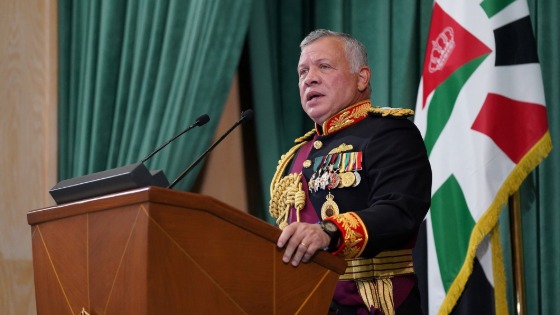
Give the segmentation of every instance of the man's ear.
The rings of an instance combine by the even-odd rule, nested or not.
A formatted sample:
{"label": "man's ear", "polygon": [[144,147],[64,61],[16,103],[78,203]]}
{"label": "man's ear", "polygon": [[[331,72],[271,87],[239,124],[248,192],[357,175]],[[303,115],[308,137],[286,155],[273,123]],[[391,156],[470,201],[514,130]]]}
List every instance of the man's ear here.
{"label": "man's ear", "polygon": [[364,92],[367,88],[369,84],[371,73],[370,67],[364,66],[362,67],[361,67],[358,73],[359,77],[358,82],[358,89],[360,92]]}

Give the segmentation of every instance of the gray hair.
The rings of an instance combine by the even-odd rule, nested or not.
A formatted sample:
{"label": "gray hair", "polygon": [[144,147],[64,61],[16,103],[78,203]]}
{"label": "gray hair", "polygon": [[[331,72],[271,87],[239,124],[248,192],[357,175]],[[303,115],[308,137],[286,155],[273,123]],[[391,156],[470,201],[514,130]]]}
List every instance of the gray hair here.
{"label": "gray hair", "polygon": [[367,52],[364,45],[359,41],[353,37],[348,34],[337,32],[332,31],[324,29],[318,29],[313,31],[304,38],[300,44],[300,49],[303,50],[305,46],[306,46],[319,39],[325,37],[335,37],[339,38],[343,41],[346,55],[350,66],[350,70],[354,73],[357,73],[362,66],[368,66]]}

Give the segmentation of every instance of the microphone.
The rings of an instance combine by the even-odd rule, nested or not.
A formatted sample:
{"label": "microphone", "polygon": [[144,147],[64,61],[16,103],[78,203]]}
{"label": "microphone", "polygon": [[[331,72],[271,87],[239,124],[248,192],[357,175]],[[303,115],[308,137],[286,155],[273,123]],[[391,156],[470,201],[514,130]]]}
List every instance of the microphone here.
{"label": "microphone", "polygon": [[182,131],[166,142],[158,147],[158,148],[149,154],[144,158],[142,159],[140,163],[143,163],[149,159],[170,143],[180,136],[197,126],[201,126],[207,123],[210,119],[208,115],[204,114],[197,118],[189,127]]}
{"label": "microphone", "polygon": [[232,125],[229,130],[228,130],[215,142],[202,154],[186,169],[170,184],[167,188],[171,189],[182,179],[216,146],[239,125],[246,122],[251,120],[253,116],[253,112],[252,108],[247,110],[241,113],[241,118]]}
{"label": "microphone", "polygon": [[57,204],[65,203],[121,191],[148,186],[168,187],[169,182],[163,171],[159,170],[153,171],[148,170],[144,163],[146,161],[178,137],[195,127],[204,125],[209,121],[209,117],[205,114],[197,118],[193,124],[166,142],[139,162],[129,165],[82,176],[80,177],[63,180],[56,184],[49,192]]}

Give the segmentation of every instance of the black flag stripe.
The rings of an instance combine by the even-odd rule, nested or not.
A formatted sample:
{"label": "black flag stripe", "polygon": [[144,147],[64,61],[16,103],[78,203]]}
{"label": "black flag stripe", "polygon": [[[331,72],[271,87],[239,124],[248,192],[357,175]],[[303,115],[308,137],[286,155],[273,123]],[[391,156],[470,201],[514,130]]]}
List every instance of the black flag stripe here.
{"label": "black flag stripe", "polygon": [[529,16],[524,17],[494,30],[494,34],[496,46],[496,55],[495,66],[506,66],[533,63],[538,63],[537,50]]}

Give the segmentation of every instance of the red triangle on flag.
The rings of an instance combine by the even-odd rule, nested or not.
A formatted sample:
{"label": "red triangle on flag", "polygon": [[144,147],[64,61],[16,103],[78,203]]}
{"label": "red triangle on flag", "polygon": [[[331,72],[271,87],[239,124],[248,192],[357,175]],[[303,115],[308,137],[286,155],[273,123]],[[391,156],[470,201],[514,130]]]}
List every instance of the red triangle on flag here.
{"label": "red triangle on flag", "polygon": [[548,124],[546,110],[545,106],[538,104],[524,102],[508,98],[498,94],[489,93],[486,98],[480,111],[471,128],[484,134],[491,138],[496,144],[514,163],[518,163],[536,144],[548,131]]}
{"label": "red triangle on flag", "polygon": [[422,109],[426,104],[426,100],[429,94],[433,92],[438,86],[460,67],[466,63],[478,57],[491,52],[489,48],[471,33],[464,28],[450,16],[435,2],[431,23],[423,70]]}

